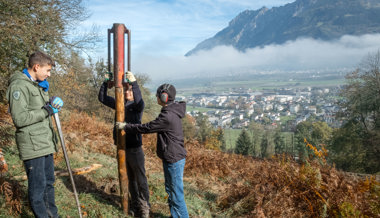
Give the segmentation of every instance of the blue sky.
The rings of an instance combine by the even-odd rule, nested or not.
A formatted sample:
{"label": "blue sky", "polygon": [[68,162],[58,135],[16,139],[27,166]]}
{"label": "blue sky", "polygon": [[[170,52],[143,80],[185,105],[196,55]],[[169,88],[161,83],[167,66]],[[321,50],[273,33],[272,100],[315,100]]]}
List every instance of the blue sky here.
{"label": "blue sky", "polygon": [[[228,26],[228,22],[238,15],[241,12],[247,9],[256,10],[264,6],[270,8],[274,6],[282,6],[295,0],[187,0],[88,0],[84,2],[92,16],[81,24],[88,28],[94,24],[98,27],[99,33],[105,40],[108,27],[111,28],[113,23],[124,23],[128,29],[132,31],[132,50],[134,54],[166,55],[183,55],[194,47],[200,42],[215,35],[219,31]],[[102,47],[97,51],[101,53]]]}
{"label": "blue sky", "polygon": [[310,39],[303,39],[287,42],[282,45],[272,45],[261,48],[248,49],[245,53],[239,52],[231,47],[221,46],[211,50],[187,57],[183,55],[195,47],[198,43],[213,36],[227,26],[229,22],[241,12],[245,10],[258,10],[264,6],[268,8],[283,6],[296,0],[155,0],[84,0],[85,6],[92,15],[89,19],[80,24],[79,28],[84,30],[96,26],[102,40],[94,50],[88,52],[95,60],[102,58],[106,59],[107,49],[107,29],[111,28],[114,23],[123,23],[131,32],[131,53],[132,59],[131,64],[132,72],[146,74],[154,81],[161,80],[170,80],[197,75],[211,75],[234,74],[243,71],[257,72],[264,70],[298,70],[348,68],[354,68],[367,55],[380,49],[380,34],[359,36],[360,37],[345,36],[333,42],[326,42]]}

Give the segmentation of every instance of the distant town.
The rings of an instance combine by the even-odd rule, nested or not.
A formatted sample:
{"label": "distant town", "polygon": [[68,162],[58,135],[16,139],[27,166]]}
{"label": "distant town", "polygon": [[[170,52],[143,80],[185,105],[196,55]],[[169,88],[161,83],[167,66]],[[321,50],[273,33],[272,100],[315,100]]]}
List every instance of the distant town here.
{"label": "distant town", "polygon": [[[228,92],[219,94],[211,93],[196,93],[188,97],[177,97],[181,100],[186,100],[188,107],[188,114],[196,117],[201,113],[207,116],[211,124],[216,127],[239,129],[249,125],[252,121],[263,124],[270,125],[275,127],[280,126],[286,131],[293,131],[298,123],[305,121],[312,116],[317,120],[323,121],[333,127],[340,127],[339,121],[335,120],[335,115],[339,110],[337,102],[338,94],[340,86],[324,88],[318,87],[296,88],[286,88],[256,91],[249,89],[238,88],[232,89]],[[206,108],[209,110],[198,110],[201,108]]]}

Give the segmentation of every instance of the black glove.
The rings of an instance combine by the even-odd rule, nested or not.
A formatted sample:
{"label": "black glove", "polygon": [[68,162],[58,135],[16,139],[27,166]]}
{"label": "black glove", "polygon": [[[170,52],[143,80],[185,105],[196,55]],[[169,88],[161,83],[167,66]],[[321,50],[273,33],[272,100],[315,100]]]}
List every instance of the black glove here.
{"label": "black glove", "polygon": [[59,112],[63,105],[63,100],[58,97],[54,96],[49,99],[49,101],[41,108],[45,109],[48,113],[48,116],[50,116],[54,114]]}
{"label": "black glove", "polygon": [[46,110],[48,112],[48,116],[51,116],[55,113],[53,109],[50,105],[50,103],[46,103],[42,108]]}

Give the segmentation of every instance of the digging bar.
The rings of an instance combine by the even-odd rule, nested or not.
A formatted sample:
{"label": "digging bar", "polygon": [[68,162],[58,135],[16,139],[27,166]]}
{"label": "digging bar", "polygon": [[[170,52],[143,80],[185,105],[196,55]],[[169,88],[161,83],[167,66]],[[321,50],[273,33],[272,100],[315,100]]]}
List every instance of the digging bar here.
{"label": "digging bar", "polygon": [[78,207],[79,217],[82,218],[82,215],[79,201],[78,196],[76,189],[75,184],[73,177],[72,170],[71,170],[69,161],[65,145],[61,127],[60,121],[58,113],[55,113],[54,116],[56,124],[58,130],[64,156],[69,174],[73,189],[77,206]]}

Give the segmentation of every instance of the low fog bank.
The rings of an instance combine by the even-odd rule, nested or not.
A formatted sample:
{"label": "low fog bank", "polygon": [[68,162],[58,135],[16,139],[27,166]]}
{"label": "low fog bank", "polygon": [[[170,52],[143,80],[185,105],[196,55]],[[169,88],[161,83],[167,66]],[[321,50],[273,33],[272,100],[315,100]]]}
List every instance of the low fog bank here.
{"label": "low fog bank", "polygon": [[165,56],[157,57],[146,55],[138,55],[134,61],[134,72],[146,74],[154,81],[160,81],[181,79],[199,77],[216,77],[224,75],[232,75],[242,73],[258,73],[268,71],[293,72],[300,71],[334,69],[354,69],[368,54],[376,52],[380,49],[380,34],[370,34],[372,35],[354,36],[344,36],[337,40],[328,42],[324,41],[307,38],[302,38],[279,45],[269,45],[261,48],[257,47],[241,52],[230,46],[219,46],[207,51],[201,51],[189,57],[181,56]]}

